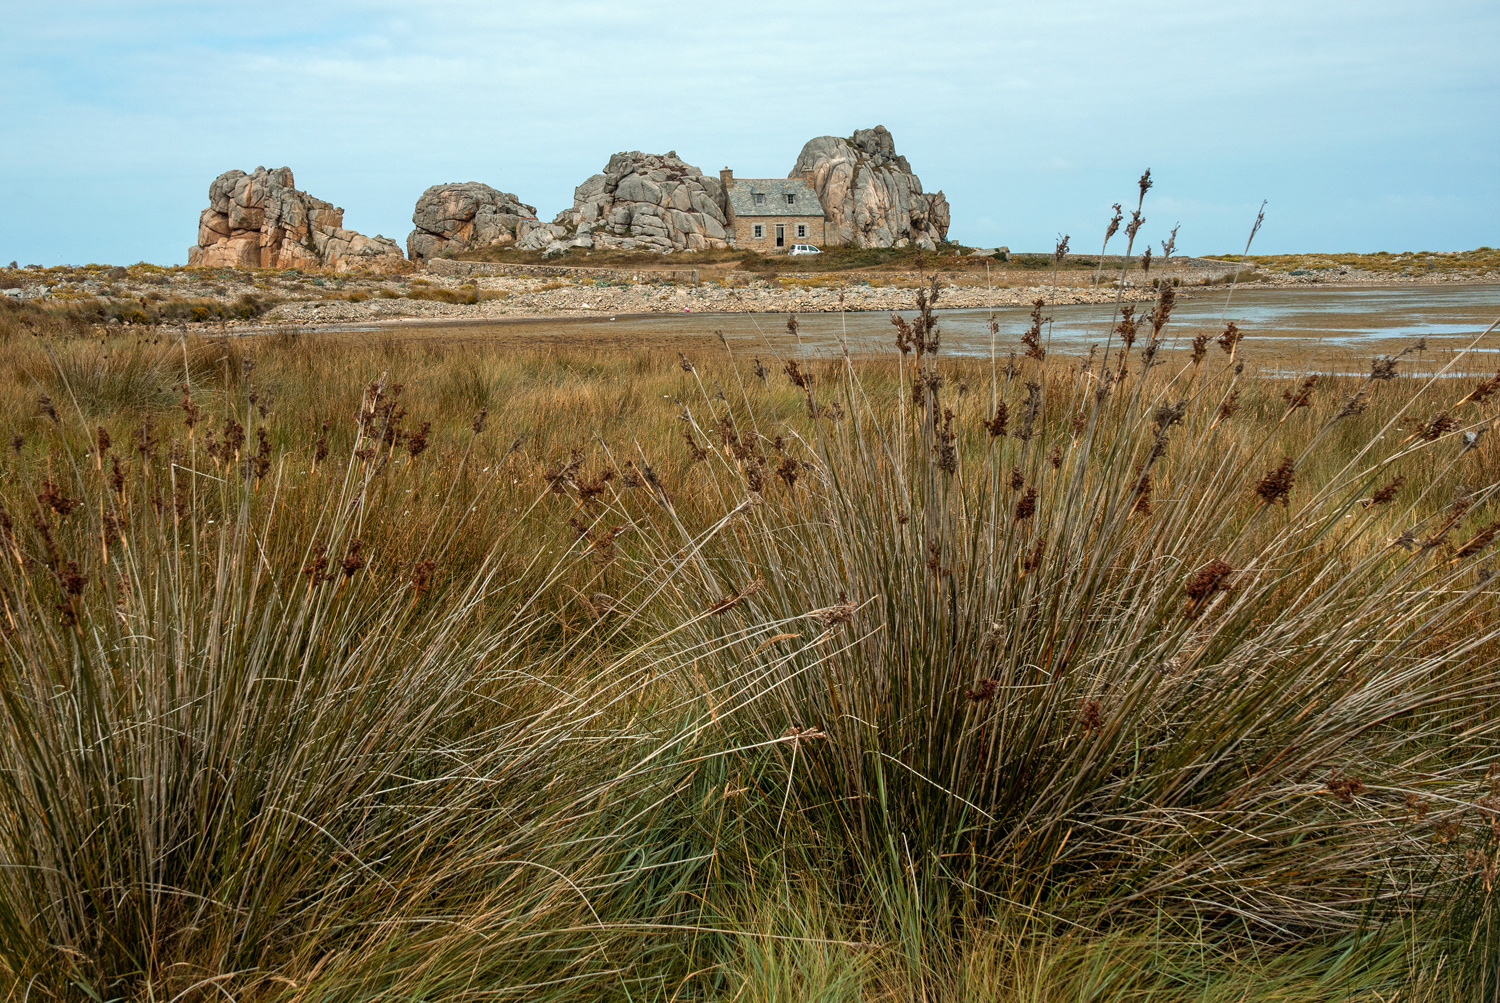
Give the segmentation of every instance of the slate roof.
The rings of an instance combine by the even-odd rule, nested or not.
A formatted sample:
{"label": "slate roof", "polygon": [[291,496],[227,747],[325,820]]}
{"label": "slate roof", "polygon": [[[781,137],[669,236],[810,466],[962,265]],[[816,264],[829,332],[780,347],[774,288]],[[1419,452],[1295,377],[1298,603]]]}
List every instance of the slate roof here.
{"label": "slate roof", "polygon": [[[735,178],[728,189],[728,199],[735,217],[760,217],[823,216],[824,212],[814,190],[806,180],[799,178],[779,179]],[[764,196],[758,204],[754,198],[757,194]],[[788,202],[787,195],[792,196],[792,202]]]}

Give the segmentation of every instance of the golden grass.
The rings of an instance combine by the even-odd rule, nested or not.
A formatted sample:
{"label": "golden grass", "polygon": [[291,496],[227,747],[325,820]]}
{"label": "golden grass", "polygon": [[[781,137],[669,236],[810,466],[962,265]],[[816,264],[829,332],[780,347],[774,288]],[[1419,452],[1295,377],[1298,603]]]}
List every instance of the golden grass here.
{"label": "golden grass", "polygon": [[[1260,379],[1234,370],[1246,351],[1098,359],[798,358],[704,338],[605,347],[443,332],[184,339],[155,328],[95,332],[55,313],[0,311],[0,421],[14,432],[0,459],[9,723],[2,846],[21,866],[0,880],[0,954],[13,996],[200,994],[291,998],[1075,999],[1332,999],[1418,988],[1436,1001],[1493,986],[1494,966],[1463,943],[1495,944],[1492,899],[1466,853],[1494,853],[1483,765],[1494,762],[1497,635],[1491,574],[1500,447],[1492,427],[1500,392],[1477,379]],[[263,886],[268,904],[228,907]],[[49,829],[37,804],[64,805]]]}

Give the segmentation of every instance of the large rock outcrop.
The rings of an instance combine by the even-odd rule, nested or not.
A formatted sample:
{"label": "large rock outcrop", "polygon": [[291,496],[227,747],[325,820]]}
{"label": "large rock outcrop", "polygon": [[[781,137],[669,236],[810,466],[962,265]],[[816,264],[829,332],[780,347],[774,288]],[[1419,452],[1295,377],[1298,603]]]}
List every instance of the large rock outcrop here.
{"label": "large rock outcrop", "polygon": [[412,218],[415,228],[407,238],[407,252],[411,262],[422,263],[434,257],[497,245],[509,245],[535,227],[536,207],[519,202],[518,197],[478,182],[438,184],[429,188],[418,198]]}
{"label": "large rock outcrop", "polygon": [[720,180],[679,159],[674,150],[662,156],[632,151],[612,155],[603,173],[592,176],[575,189],[574,207],[559,214],[553,222],[570,232],[572,246],[665,251],[727,247],[725,198]]}
{"label": "large rock outcrop", "polygon": [[826,213],[829,243],[872,247],[905,246],[910,243],[930,249],[946,237],[950,221],[949,205],[942,191],[926,195],[905,157],[896,154],[892,135],[883,125],[857,131],[849,138],[825,136],[810,140],[803,148],[788,176],[805,178],[813,186]]}
{"label": "large rock outcrop", "polygon": [[296,189],[291,168],[257,168],[252,175],[235,169],[216,177],[209,189],[209,207],[200,214],[198,243],[189,249],[189,267],[281,268],[390,271],[406,264],[398,243],[382,236],[368,237],[342,227],[344,210]]}

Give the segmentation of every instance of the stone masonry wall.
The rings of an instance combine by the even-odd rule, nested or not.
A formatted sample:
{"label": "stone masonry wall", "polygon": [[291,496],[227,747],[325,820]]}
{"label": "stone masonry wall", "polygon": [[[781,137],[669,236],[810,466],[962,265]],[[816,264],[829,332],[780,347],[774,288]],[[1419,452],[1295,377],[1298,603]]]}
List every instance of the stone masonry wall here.
{"label": "stone masonry wall", "polygon": [[[784,216],[766,217],[736,216],[733,225],[733,237],[736,248],[756,251],[762,253],[785,253],[795,243],[804,243],[822,247],[826,243],[825,222],[823,216]],[[775,244],[775,227],[783,224],[786,228],[785,246],[778,248]],[[798,224],[806,226],[806,236],[796,236],[796,228]],[[763,236],[759,238],[753,237],[755,225],[763,226]]]}

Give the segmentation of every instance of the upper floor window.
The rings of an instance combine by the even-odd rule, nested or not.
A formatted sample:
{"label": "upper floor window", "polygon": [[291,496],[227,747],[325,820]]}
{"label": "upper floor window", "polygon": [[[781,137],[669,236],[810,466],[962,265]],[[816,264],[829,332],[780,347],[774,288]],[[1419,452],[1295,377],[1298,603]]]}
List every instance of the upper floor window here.
{"label": "upper floor window", "polygon": [[754,200],[755,204],[759,205],[764,203],[764,193],[754,193]]}
{"label": "upper floor window", "polygon": [[789,193],[785,195],[786,201],[788,205],[794,204],[794,193]]}

